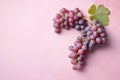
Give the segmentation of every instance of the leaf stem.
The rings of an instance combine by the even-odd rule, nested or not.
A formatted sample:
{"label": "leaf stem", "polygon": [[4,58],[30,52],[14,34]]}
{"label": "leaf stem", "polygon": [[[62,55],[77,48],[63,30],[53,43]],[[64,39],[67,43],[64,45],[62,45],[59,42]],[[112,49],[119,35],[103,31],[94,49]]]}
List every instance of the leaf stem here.
{"label": "leaf stem", "polygon": [[87,20],[89,22],[94,26],[96,25],[88,18],[84,17],[83,19]]}

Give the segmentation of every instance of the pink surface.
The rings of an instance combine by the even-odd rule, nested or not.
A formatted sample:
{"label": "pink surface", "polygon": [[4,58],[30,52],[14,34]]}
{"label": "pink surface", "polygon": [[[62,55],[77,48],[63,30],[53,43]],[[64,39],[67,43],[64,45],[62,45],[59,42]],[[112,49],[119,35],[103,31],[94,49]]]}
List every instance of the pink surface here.
{"label": "pink surface", "polygon": [[[0,0],[0,80],[120,80],[120,46],[120,36],[119,38],[120,32],[120,22],[119,24],[120,18],[120,10],[119,12],[120,5],[120,1],[118,0]],[[52,22],[53,24],[52,19],[57,12],[58,12],[60,8],[65,7],[69,9],[74,9],[75,7],[79,7],[87,16],[87,11],[89,6],[94,3],[97,4],[103,4],[111,10],[110,20],[110,24],[107,28],[106,26],[107,32],[109,35],[109,40],[108,45],[102,48],[100,48],[96,50],[89,56],[87,60],[87,64],[82,72],[73,71],[72,66],[68,57],[69,52],[68,47],[69,45],[73,44],[74,41],[79,33],[78,31],[74,30],[68,30],[70,31],[63,30],[61,34],[59,35],[55,34],[53,31]]]}

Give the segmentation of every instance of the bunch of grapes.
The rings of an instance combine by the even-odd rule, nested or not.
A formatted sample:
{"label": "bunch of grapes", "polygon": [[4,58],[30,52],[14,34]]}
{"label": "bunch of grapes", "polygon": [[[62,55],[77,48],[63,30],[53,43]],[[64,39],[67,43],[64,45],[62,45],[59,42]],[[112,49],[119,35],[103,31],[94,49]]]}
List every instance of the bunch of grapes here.
{"label": "bunch of grapes", "polygon": [[[80,25],[81,25],[81,29],[84,28],[83,22],[84,24],[85,22],[85,20],[81,17],[83,17],[83,13],[77,8],[76,8],[73,10],[69,10],[65,8],[62,8],[59,12],[61,13],[56,14],[56,17],[52,20],[54,21],[53,25],[55,29],[55,30],[56,33],[60,33],[62,28],[64,28],[68,30],[68,29],[72,28],[76,28],[78,31],[80,29]],[[78,27],[79,22],[80,24]]]}
{"label": "bunch of grapes", "polygon": [[85,61],[84,62],[86,54],[87,53],[90,51],[96,46],[104,44],[106,41],[106,33],[104,27],[99,24],[96,20],[93,20],[94,25],[89,25],[84,28],[86,29],[81,30],[81,34],[79,35],[74,43],[74,46],[69,46],[69,50],[72,52],[67,56],[70,58],[71,58],[71,62],[73,65],[73,69],[76,70],[80,70]]}
{"label": "bunch of grapes", "polygon": [[104,27],[96,20],[95,19],[92,21],[91,22],[84,17],[82,12],[77,8],[76,8],[73,10],[68,10],[64,8],[63,7],[60,11],[60,13],[56,14],[56,17],[52,20],[54,21],[53,25],[55,29],[56,34],[57,33],[60,33],[62,28],[68,29],[73,28],[80,31],[80,34],[76,39],[73,46],[69,46],[69,50],[72,52],[67,56],[71,59],[71,63],[73,64],[73,69],[76,70],[81,70],[82,66],[83,65],[84,65],[86,53],[87,53],[93,49],[94,49],[95,46],[101,45],[105,43],[106,41],[106,32]]}

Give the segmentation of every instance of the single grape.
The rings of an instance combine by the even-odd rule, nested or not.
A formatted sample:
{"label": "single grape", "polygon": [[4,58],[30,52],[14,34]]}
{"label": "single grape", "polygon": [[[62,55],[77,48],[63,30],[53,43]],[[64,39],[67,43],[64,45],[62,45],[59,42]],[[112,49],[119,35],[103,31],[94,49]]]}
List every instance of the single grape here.
{"label": "single grape", "polygon": [[76,64],[77,70],[81,70],[82,67],[81,64]]}
{"label": "single grape", "polygon": [[77,70],[77,66],[75,65],[73,65],[73,70]]}
{"label": "single grape", "polygon": [[87,50],[87,45],[84,44],[81,49],[85,51]]}
{"label": "single grape", "polygon": [[74,18],[74,12],[72,11],[69,12],[69,17]]}
{"label": "single grape", "polygon": [[85,25],[81,25],[80,28],[83,29],[85,28]]}
{"label": "single grape", "polygon": [[97,24],[98,23],[96,19],[95,18],[92,22],[95,24]]}
{"label": "single grape", "polygon": [[71,62],[74,66],[76,63],[77,63],[75,59],[72,59]]}
{"label": "single grape", "polygon": [[62,22],[60,25],[61,28],[64,28],[65,26]]}
{"label": "single grape", "polygon": [[81,18],[82,16],[83,18],[83,15],[80,11],[79,13],[78,11],[77,16]]}
{"label": "single grape", "polygon": [[66,8],[62,8],[59,12],[62,14],[68,13],[69,12]]}
{"label": "single grape", "polygon": [[55,22],[54,24],[53,22],[53,27],[55,28],[59,28],[59,24]]}
{"label": "single grape", "polygon": [[96,36],[92,35],[91,34],[90,39],[94,40],[96,38],[94,37]]}
{"label": "single grape", "polygon": [[69,50],[72,51],[73,51],[74,46],[69,46]]}
{"label": "single grape", "polygon": [[94,46],[96,44],[95,40],[91,40],[90,43],[90,44]]}
{"label": "single grape", "polygon": [[105,37],[105,33],[101,33],[100,36],[101,37]]}
{"label": "single grape", "polygon": [[87,31],[83,30],[82,29],[81,34],[85,34],[86,32]]}
{"label": "single grape", "polygon": [[61,19],[60,17],[60,22],[63,23],[64,23],[65,19],[62,17]]}
{"label": "single grape", "polygon": [[77,61],[81,61],[82,60],[84,56],[80,54],[77,58]]}
{"label": "single grape", "polygon": [[96,25],[97,27],[101,27],[101,24],[97,23]]}
{"label": "single grape", "polygon": [[82,46],[82,43],[78,43],[76,46],[79,48],[83,47]]}
{"label": "single grape", "polygon": [[101,44],[102,43],[102,39],[99,37],[96,38],[96,43]]}
{"label": "single grape", "polygon": [[77,20],[79,19],[79,17],[75,15],[74,18],[74,19],[78,24]]}
{"label": "single grape", "polygon": [[65,26],[68,26],[69,24],[68,20],[67,22],[66,20],[64,23]]}
{"label": "single grape", "polygon": [[107,40],[105,36],[103,39],[102,37],[102,43],[105,43]]}
{"label": "single grape", "polygon": [[74,23],[74,19],[73,18],[69,18],[69,23]]}
{"label": "single grape", "polygon": [[60,33],[61,31],[61,29],[59,28],[57,28],[53,31],[56,33]]}
{"label": "single grape", "polygon": [[89,50],[90,50],[94,47],[93,46],[91,43],[87,46],[89,46]]}
{"label": "single grape", "polygon": [[101,28],[99,28],[97,29],[98,33],[100,33],[104,30]]}
{"label": "single grape", "polygon": [[85,29],[86,33],[87,32],[91,30],[91,26],[87,26]]}
{"label": "single grape", "polygon": [[69,14],[67,12],[64,17],[65,20],[68,20],[69,18]]}
{"label": "single grape", "polygon": [[94,31],[98,30],[97,29],[97,26],[93,26],[92,29]]}
{"label": "single grape", "polygon": [[74,23],[69,23],[70,27],[73,28],[75,27]]}
{"label": "single grape", "polygon": [[84,22],[84,19],[80,19],[78,23],[81,24],[85,23]]}
{"label": "single grape", "polygon": [[97,37],[99,36],[99,33],[96,31],[94,31],[93,34],[96,38]]}
{"label": "single grape", "polygon": [[77,56],[78,55],[74,52],[72,52],[67,56],[70,58],[71,58],[75,59]]}
{"label": "single grape", "polygon": [[89,36],[86,38],[86,39],[90,41],[91,40]]}
{"label": "single grape", "polygon": [[81,55],[85,53],[84,50],[85,49],[79,49],[78,52],[79,55]]}
{"label": "single grape", "polygon": [[89,40],[87,39],[86,39],[83,44],[86,45],[88,45],[89,44]]}
{"label": "single grape", "polygon": [[56,13],[56,18],[59,19],[62,17],[59,13],[57,15]]}
{"label": "single grape", "polygon": [[76,13],[80,12],[79,8],[75,8],[74,11],[75,14],[78,14]]}
{"label": "single grape", "polygon": [[76,25],[75,28],[76,30],[80,30],[80,25]]}
{"label": "single grape", "polygon": [[77,52],[78,51],[78,47],[74,46],[73,49],[74,52]]}
{"label": "single grape", "polygon": [[88,31],[87,33],[87,37],[88,36],[92,35],[93,32],[92,31]]}

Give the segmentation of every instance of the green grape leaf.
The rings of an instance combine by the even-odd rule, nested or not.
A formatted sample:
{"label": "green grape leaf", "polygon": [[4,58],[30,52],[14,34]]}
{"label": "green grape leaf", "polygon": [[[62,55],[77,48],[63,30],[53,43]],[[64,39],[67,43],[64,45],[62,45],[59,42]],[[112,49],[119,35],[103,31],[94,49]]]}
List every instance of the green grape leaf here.
{"label": "green grape leaf", "polygon": [[96,6],[93,4],[88,11],[89,14],[94,14],[96,10]]}
{"label": "green grape leaf", "polygon": [[91,16],[90,15],[90,20],[96,19],[97,20],[98,20],[101,25],[106,26],[108,25],[109,21],[109,20],[108,16],[110,12],[109,9],[104,6],[105,5],[100,5],[96,8],[95,4],[94,6],[93,4],[88,11],[88,12]]}
{"label": "green grape leaf", "polygon": [[95,12],[95,14],[104,14],[108,15],[110,12],[107,7],[106,9],[104,5],[99,5]]}

